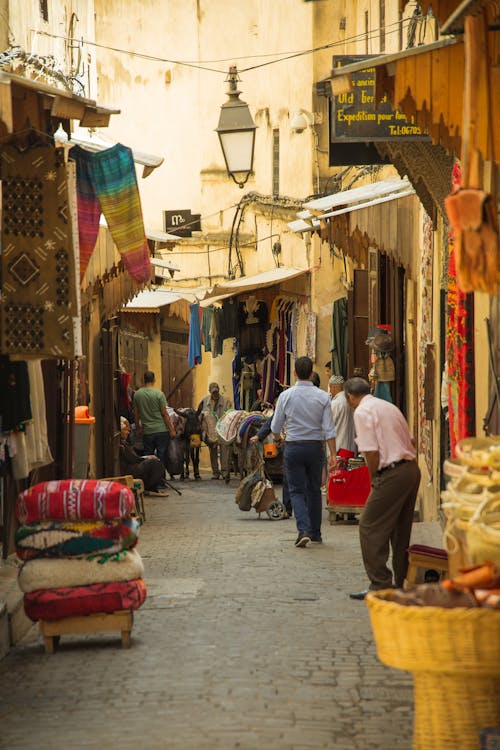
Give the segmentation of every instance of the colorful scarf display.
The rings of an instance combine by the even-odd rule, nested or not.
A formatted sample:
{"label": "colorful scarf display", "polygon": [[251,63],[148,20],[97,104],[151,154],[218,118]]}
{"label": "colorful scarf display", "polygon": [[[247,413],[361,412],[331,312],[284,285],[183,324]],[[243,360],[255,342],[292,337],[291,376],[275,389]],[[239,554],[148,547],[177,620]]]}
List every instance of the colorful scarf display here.
{"label": "colorful scarf display", "polygon": [[462,293],[457,284],[454,252],[450,241],[450,250],[448,292],[448,313],[446,341],[448,368],[448,398],[449,410],[450,454],[455,457],[455,444],[461,439],[475,434],[475,383],[474,360],[474,297],[472,293]]}
{"label": "colorful scarf display", "polygon": [[118,483],[100,480],[90,480],[70,479],[68,480],[57,480],[39,483],[30,487],[18,496],[16,504],[16,517],[21,524],[37,523],[48,520],[108,520],[128,518],[135,507],[134,493],[127,487]]}
{"label": "colorful scarf display", "polygon": [[94,584],[85,586],[65,587],[36,590],[24,595],[24,607],[26,615],[33,621],[41,620],[56,620],[68,617],[84,616],[95,613],[112,613],[123,610],[136,610],[144,603],[147,593],[145,582],[140,578],[135,580]]}
{"label": "colorful scarf display", "polygon": [[2,282],[1,349],[3,353],[39,358],[71,358],[75,355],[73,319],[78,317],[75,263],[71,219],[68,204],[68,183],[63,150],[42,144],[21,153],[15,146],[3,145],[0,156],[0,168],[2,184],[2,247],[1,260]]}
{"label": "colorful scarf display", "polygon": [[99,221],[101,212],[105,217],[113,240],[131,277],[139,283],[144,283],[151,278],[150,256],[145,233],[140,199],[135,171],[135,167],[131,149],[121,144],[117,144],[101,152],[93,153],[75,145],[70,152],[70,158],[76,162],[77,176],[77,195],[80,250],[80,274],[82,279],[95,246],[99,229]]}

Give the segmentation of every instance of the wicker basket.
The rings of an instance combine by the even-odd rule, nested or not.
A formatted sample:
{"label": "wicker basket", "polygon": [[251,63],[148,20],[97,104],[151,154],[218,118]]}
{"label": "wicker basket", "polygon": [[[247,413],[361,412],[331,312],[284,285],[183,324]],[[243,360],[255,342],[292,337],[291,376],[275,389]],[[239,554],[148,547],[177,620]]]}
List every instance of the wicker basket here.
{"label": "wicker basket", "polygon": [[470,520],[467,531],[467,547],[469,556],[472,564],[480,564],[486,560],[491,561],[500,566],[500,498],[497,496],[485,500]]}
{"label": "wicker basket", "polygon": [[460,608],[448,609],[432,607],[403,606],[390,601],[392,590],[370,592],[366,599],[380,660],[389,666],[412,672],[414,677],[414,696],[415,710],[413,750],[480,750],[479,732],[483,728],[500,726],[500,612],[481,608]]}

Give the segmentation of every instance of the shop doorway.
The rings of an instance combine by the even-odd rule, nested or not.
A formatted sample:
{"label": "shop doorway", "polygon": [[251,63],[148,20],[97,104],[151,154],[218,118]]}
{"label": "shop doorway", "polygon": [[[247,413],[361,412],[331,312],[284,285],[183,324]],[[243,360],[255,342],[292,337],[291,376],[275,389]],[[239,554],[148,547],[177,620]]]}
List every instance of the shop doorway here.
{"label": "shop doorway", "polygon": [[142,333],[126,329],[121,329],[119,337],[120,359],[120,365],[125,371],[131,375],[130,385],[136,390],[144,385],[143,379],[144,373],[148,368],[148,337]]}
{"label": "shop doorway", "polygon": [[373,248],[369,249],[368,269],[355,269],[353,286],[348,296],[348,336],[349,342],[348,373],[351,378],[355,373],[367,377],[371,367],[370,358],[370,350],[366,343],[370,330],[381,324],[390,325],[394,343],[393,358],[395,366],[395,380],[391,384],[391,394],[394,403],[405,413],[406,404],[405,381],[405,270],[395,260]]}

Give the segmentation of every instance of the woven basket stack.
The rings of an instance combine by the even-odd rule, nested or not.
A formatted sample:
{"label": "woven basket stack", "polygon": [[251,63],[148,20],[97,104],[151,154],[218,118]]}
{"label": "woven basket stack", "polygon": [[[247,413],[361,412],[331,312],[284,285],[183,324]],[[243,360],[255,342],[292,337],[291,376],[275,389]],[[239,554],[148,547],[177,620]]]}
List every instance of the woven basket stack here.
{"label": "woven basket stack", "polygon": [[134,493],[128,488],[115,482],[72,479],[39,483],[19,494],[16,505],[16,513],[20,526],[16,533],[16,551],[23,564],[19,571],[18,582],[24,594],[24,605],[27,616],[34,621],[53,621],[99,613],[106,614],[137,609],[144,603],[146,596],[143,564],[140,556],[134,548],[138,541],[139,521],[131,515],[135,510]]}
{"label": "woven basket stack", "polygon": [[413,750],[480,750],[480,730],[500,726],[500,611],[481,608],[454,608],[403,606],[392,601],[393,590],[371,592],[366,599],[380,660],[389,666],[413,672],[415,703]]}
{"label": "woven basket stack", "polygon": [[488,438],[467,438],[459,441],[456,448],[457,458],[455,462],[446,462],[444,469],[450,477],[446,490],[442,493],[443,507],[446,517],[445,537],[449,560],[450,576],[454,575],[462,568],[482,564],[486,559],[500,565],[500,436]]}

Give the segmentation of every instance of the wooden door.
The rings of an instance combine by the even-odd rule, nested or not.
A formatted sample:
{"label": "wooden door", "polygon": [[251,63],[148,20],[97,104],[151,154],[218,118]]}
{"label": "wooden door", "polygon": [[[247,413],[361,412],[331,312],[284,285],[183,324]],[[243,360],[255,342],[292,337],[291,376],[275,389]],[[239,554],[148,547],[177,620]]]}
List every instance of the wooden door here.
{"label": "wooden door", "polygon": [[162,331],[161,353],[162,363],[162,389],[167,398],[169,406],[175,408],[194,407],[198,405],[193,403],[193,378],[192,371],[189,367],[187,359],[188,331],[183,332],[177,331]]}
{"label": "wooden door", "polygon": [[130,384],[134,389],[141,388],[144,384],[143,378],[144,373],[148,368],[148,337],[138,332],[125,329],[121,329],[119,336],[119,358],[121,367],[132,376]]}
{"label": "wooden door", "polygon": [[369,348],[365,343],[368,336],[369,326],[368,271],[364,269],[356,269],[354,273],[354,281],[352,290],[348,293],[348,339],[349,343],[348,362],[348,377],[353,377],[355,371],[360,370],[363,377],[367,378],[370,366],[369,359]]}

